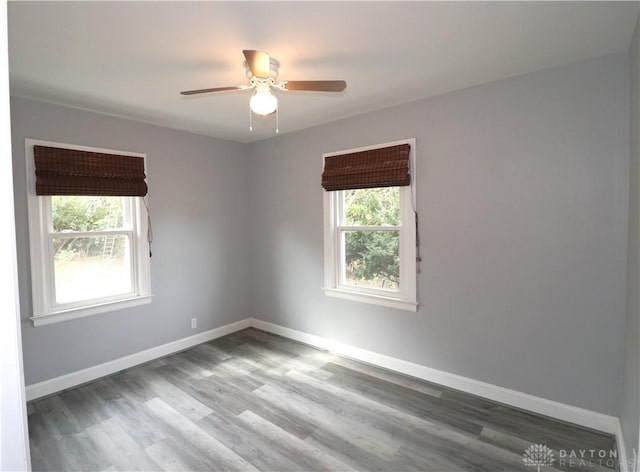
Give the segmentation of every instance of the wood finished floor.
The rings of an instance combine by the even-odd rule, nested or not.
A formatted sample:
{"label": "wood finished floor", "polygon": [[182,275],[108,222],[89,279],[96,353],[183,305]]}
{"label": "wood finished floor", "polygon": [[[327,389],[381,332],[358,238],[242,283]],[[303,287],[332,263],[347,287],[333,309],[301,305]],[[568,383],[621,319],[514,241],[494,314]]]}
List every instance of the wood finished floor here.
{"label": "wood finished floor", "polygon": [[560,462],[559,450],[616,450],[613,437],[561,423],[327,353],[290,340],[253,329],[249,329],[55,395],[28,403],[28,414],[33,470],[75,471],[184,470],[209,471],[471,471],[534,471],[538,468],[523,464],[523,451],[533,443],[545,445],[555,451],[554,467],[541,467],[542,471],[612,471],[594,462]]}

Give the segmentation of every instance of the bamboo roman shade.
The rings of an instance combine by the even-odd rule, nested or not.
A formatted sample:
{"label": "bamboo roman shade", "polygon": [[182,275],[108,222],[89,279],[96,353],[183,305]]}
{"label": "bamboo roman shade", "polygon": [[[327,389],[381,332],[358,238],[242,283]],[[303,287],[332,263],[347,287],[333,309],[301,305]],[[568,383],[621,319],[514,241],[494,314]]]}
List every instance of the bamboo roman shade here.
{"label": "bamboo roman shade", "polygon": [[409,164],[410,144],[401,144],[392,146],[356,152],[325,157],[324,170],[322,176],[322,187],[328,191],[365,188],[397,186],[405,186],[410,185],[410,175]]}
{"label": "bamboo roman shade", "polygon": [[113,196],[144,196],[147,192],[143,157],[108,154],[36,145],[34,151],[37,195],[90,195]]}

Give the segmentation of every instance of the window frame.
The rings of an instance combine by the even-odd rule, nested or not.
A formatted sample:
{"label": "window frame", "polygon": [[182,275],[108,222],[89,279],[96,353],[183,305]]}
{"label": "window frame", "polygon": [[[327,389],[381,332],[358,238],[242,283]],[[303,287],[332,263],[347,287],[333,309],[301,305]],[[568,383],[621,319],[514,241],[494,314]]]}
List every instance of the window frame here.
{"label": "window frame", "polygon": [[[417,295],[417,262],[415,212],[416,203],[415,170],[416,140],[414,138],[322,154],[323,167],[327,157],[405,144],[410,144],[409,162],[411,179],[411,185],[399,187],[400,192],[400,225],[383,227],[373,226],[349,226],[343,224],[343,191],[323,191],[324,235],[324,292],[328,296],[415,312],[418,306]],[[343,232],[350,230],[362,229],[366,231],[385,230],[400,231],[400,282],[398,291],[355,286],[343,283],[342,276],[344,269],[344,255]]]}
{"label": "window frame", "polygon": [[132,291],[124,294],[58,304],[55,299],[55,277],[52,247],[54,236],[70,234],[53,232],[52,217],[52,203],[51,196],[36,196],[35,182],[34,145],[59,147],[75,150],[140,157],[144,158],[146,171],[146,154],[82,146],[26,138],[25,144],[28,211],[31,270],[31,283],[33,310],[30,319],[35,327],[138,306],[151,302],[150,263],[147,236],[148,223],[142,197],[124,197],[123,216],[130,216],[130,225],[121,229],[90,232],[72,232],[71,234],[93,237],[109,234],[119,235],[125,234],[129,235]]}

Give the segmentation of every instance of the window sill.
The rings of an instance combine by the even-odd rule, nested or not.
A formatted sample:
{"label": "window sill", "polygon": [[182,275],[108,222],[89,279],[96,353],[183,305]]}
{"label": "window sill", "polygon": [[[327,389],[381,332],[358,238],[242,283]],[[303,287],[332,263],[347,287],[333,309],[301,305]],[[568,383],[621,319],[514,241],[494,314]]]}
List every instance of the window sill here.
{"label": "window sill", "polygon": [[408,311],[416,312],[417,310],[418,303],[396,298],[382,296],[349,291],[332,288],[325,288],[324,290],[326,295],[329,296],[358,302],[371,304]]}
{"label": "window sill", "polygon": [[108,302],[79,308],[75,308],[62,311],[54,312],[47,314],[34,316],[30,318],[34,327],[42,326],[71,320],[119,310],[131,308],[151,303],[152,294],[145,296],[139,296],[121,300]]}

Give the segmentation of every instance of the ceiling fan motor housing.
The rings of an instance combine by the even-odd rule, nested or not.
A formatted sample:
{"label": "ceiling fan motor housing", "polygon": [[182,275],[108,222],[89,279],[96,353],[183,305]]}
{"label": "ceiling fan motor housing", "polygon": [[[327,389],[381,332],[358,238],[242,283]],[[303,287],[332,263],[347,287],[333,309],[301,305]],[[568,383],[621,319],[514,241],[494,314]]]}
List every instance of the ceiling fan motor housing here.
{"label": "ceiling fan motor housing", "polygon": [[[279,62],[275,59],[269,56],[269,68],[270,78],[275,82],[278,76],[279,70]],[[245,59],[244,64],[245,69],[246,73],[246,77],[250,80],[254,78],[259,79],[267,79],[265,78],[255,77],[248,62]]]}

